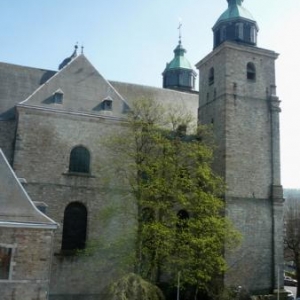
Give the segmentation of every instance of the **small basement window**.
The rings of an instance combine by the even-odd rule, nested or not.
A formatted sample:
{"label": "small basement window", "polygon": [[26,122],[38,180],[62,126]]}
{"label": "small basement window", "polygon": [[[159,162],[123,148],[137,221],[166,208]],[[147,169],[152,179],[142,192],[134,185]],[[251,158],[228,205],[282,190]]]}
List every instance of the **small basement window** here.
{"label": "small basement window", "polygon": [[8,280],[9,278],[11,261],[12,253],[12,249],[13,248],[0,246],[0,280]]}

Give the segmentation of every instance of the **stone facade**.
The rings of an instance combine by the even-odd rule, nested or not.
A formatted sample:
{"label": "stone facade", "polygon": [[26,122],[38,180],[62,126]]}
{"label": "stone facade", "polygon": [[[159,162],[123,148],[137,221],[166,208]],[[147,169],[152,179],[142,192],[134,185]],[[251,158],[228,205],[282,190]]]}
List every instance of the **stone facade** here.
{"label": "stone facade", "polygon": [[[107,245],[116,241],[122,241],[123,252],[130,251],[131,241],[132,216],[135,211],[128,189],[113,174],[107,148],[106,145],[112,133],[124,131],[124,120],[131,102],[144,97],[154,99],[174,108],[189,111],[197,120],[198,95],[189,93],[123,83],[106,81],[83,55],[72,58],[72,60],[58,72],[45,71],[45,74],[52,74],[48,80],[42,81],[40,87],[27,93],[32,84],[29,79],[23,81],[31,84],[22,86],[26,93],[14,107],[15,115],[8,118],[3,113],[0,130],[6,133],[0,140],[0,147],[6,149],[6,154],[11,156],[12,165],[18,177],[25,179],[23,185],[33,201],[47,204],[47,215],[60,224],[53,242],[53,260],[51,270],[50,299],[58,300],[63,299],[100,299],[102,290],[112,281],[123,266],[123,261],[113,249],[108,254],[106,249],[94,251],[90,246],[96,243]],[[73,204],[85,207],[87,215],[85,247],[91,251],[88,255],[75,255],[63,249],[66,209]],[[89,169],[87,173],[70,172],[71,151],[78,146],[86,148],[90,156]],[[41,70],[30,70],[31,77],[35,79],[41,75]],[[114,216],[107,221],[106,212],[110,212],[112,208],[121,213],[113,212]],[[60,103],[56,103],[54,96],[58,92],[63,95]],[[103,101],[111,101],[110,109],[103,109]],[[2,109],[12,111],[8,102]],[[0,93],[0,99],[7,96]]]}
{"label": "stone facade", "polygon": [[51,267],[52,263],[53,251],[54,230],[57,228],[57,224],[37,210],[18,180],[0,148],[0,254],[0,283],[1,299],[6,300],[20,299],[29,300],[43,300],[48,299],[49,294]]}
{"label": "stone facade", "polygon": [[[119,216],[104,226],[100,213],[111,207],[113,203],[124,201],[126,194],[113,178],[110,173],[110,168],[107,162],[107,150],[100,142],[108,139],[112,132],[119,130],[122,123],[90,116],[81,116],[69,114],[62,114],[19,107],[18,111],[19,115],[19,128],[15,154],[14,167],[19,176],[27,178],[25,186],[31,198],[48,204],[47,215],[62,224],[64,219],[64,211],[68,204],[76,202],[82,203],[88,210],[88,242],[96,242],[106,236],[106,244],[112,239],[117,239],[121,229],[123,234],[122,220],[118,220]],[[101,253],[91,257],[81,256],[66,256],[61,252],[63,225],[57,231],[54,246],[54,257],[51,276],[51,299],[55,299],[61,295],[71,295],[81,297],[92,294],[99,295],[104,287],[109,283],[118,270],[116,266],[112,270],[110,262],[102,262]],[[72,148],[77,145],[83,145],[88,148],[91,154],[91,171],[87,176],[69,173],[69,155]]]}
{"label": "stone facade", "polygon": [[10,280],[0,280],[1,299],[6,300],[18,299],[31,300],[44,300],[48,298],[49,292],[49,286],[52,257],[52,250],[53,232],[44,229],[20,228],[14,228],[0,227],[0,247],[8,247],[12,249],[12,253],[10,271]]}
{"label": "stone facade", "polygon": [[[200,71],[200,88],[199,121],[205,124],[212,124],[216,139],[217,146],[214,165],[216,171],[225,178],[227,188],[225,196],[227,214],[243,235],[243,241],[240,251],[228,257],[229,265],[233,269],[228,272],[226,279],[229,285],[240,285],[252,291],[271,292],[277,277],[273,269],[281,265],[283,256],[282,249],[282,188],[280,184],[279,137],[278,109],[275,113],[271,106],[271,101],[279,105],[279,100],[273,95],[275,84],[275,60],[278,54],[268,50],[225,42],[197,64]],[[248,74],[248,63],[255,65],[255,74]],[[213,67],[214,75],[213,82],[209,82],[210,73]],[[280,193],[273,197],[273,190],[275,186]],[[273,237],[277,237],[276,244]]]}

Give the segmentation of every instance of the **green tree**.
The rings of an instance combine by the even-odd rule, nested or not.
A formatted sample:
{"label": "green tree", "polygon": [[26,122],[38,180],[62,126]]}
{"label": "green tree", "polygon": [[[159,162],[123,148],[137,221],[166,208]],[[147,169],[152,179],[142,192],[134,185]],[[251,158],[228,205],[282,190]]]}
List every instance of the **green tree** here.
{"label": "green tree", "polygon": [[[300,195],[299,190],[289,191],[286,196],[284,215],[285,232],[284,239],[284,247],[285,261],[294,264],[295,268],[295,276],[297,280],[299,288],[300,276],[300,199],[299,201]],[[297,297],[300,297],[300,289],[297,287]]]}
{"label": "green tree", "polygon": [[160,289],[156,286],[144,280],[138,274],[130,273],[125,275],[115,282],[108,286],[106,290],[105,290],[101,299],[106,300],[141,300],[145,299],[150,300],[148,299],[155,300],[165,300],[164,296]]}
{"label": "green tree", "polygon": [[222,275],[226,268],[226,263],[223,254],[224,247],[230,248],[237,244],[239,236],[224,215],[224,203],[221,197],[225,188],[221,178],[214,175],[211,169],[211,164],[213,153],[207,129],[203,128],[191,129],[192,117],[181,108],[167,109],[157,102],[147,99],[141,99],[132,105],[124,130],[116,136],[110,140],[109,146],[113,148],[114,164],[117,173],[124,182],[129,185],[137,211],[137,218],[135,236],[135,254],[134,271],[145,279],[153,283],[158,284],[167,279],[175,284],[178,274],[181,274],[181,287],[194,286],[195,300],[199,290],[206,290],[214,277]]}

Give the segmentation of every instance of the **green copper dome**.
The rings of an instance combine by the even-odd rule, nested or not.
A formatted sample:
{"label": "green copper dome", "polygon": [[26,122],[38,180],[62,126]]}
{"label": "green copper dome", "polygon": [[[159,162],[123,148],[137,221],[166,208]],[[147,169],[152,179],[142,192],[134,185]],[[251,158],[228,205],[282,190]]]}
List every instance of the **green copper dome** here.
{"label": "green copper dome", "polygon": [[192,69],[192,67],[189,61],[185,58],[184,53],[185,55],[186,51],[183,47],[181,43],[181,41],[179,41],[179,43],[177,47],[175,48],[174,53],[175,55],[173,59],[169,64],[168,62],[165,71],[172,69]]}
{"label": "green copper dome", "polygon": [[228,4],[227,10],[220,16],[215,24],[212,29],[214,33],[214,48],[218,47],[222,43],[226,41],[230,41],[240,43],[256,46],[257,40],[257,33],[259,29],[255,20],[251,14],[242,4],[243,0],[227,0]]}
{"label": "green copper dome", "polygon": [[242,6],[242,0],[228,0],[228,8],[219,18],[214,26],[214,27],[221,22],[229,21],[234,19],[241,18],[246,19],[251,21],[256,22],[252,15],[246,8]]}
{"label": "green copper dome", "polygon": [[193,69],[189,61],[185,57],[184,55],[186,52],[181,43],[181,39],[180,38],[177,46],[174,51],[174,57],[170,63],[167,63],[166,67],[162,73],[163,77],[163,88],[173,89],[181,91],[195,91],[195,83],[196,73]]}

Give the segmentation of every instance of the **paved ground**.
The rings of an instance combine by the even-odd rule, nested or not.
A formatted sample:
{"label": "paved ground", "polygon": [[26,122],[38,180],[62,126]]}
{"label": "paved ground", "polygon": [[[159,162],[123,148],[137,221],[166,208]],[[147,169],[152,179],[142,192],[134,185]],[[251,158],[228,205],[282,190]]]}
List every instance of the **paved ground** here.
{"label": "paved ground", "polygon": [[291,291],[293,291],[291,292],[295,295],[293,296],[296,297],[297,288],[292,286],[285,286],[285,289]]}

